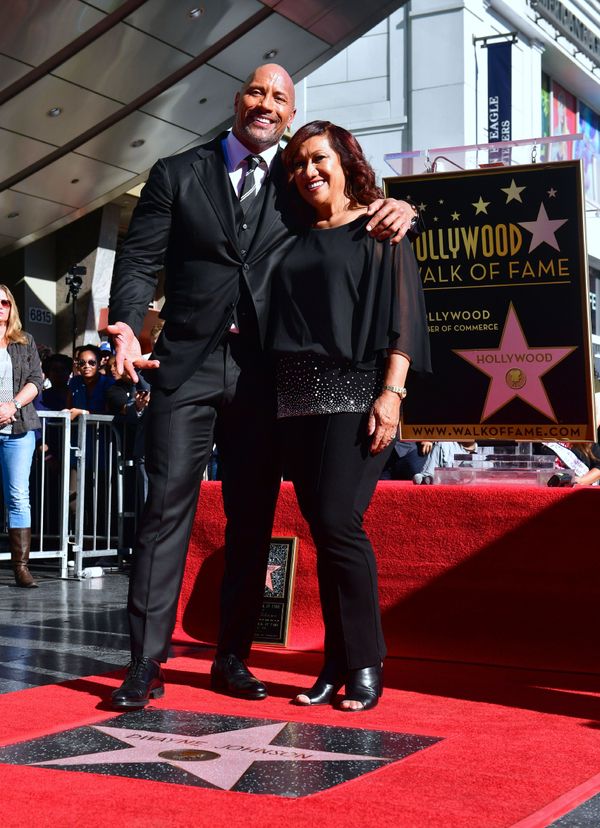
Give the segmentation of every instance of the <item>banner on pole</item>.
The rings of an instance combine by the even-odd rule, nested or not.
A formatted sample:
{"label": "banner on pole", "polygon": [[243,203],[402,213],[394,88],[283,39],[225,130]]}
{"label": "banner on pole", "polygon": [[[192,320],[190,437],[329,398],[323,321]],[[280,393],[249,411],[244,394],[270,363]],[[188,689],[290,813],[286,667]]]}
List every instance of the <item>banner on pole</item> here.
{"label": "banner on pole", "polygon": [[[512,115],[512,66],[511,59],[512,41],[487,44],[488,56],[488,139],[490,143],[511,141],[512,135],[511,119]],[[489,151],[489,163],[495,163],[510,164],[511,154],[511,147],[507,147]]]}

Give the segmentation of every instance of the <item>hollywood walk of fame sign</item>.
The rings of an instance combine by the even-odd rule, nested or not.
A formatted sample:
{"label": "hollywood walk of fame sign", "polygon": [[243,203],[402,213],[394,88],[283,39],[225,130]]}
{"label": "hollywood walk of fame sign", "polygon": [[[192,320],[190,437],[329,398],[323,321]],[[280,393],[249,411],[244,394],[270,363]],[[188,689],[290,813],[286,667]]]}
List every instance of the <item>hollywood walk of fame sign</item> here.
{"label": "hollywood walk of fame sign", "polygon": [[284,646],[287,644],[293,595],[297,549],[297,537],[272,537],[271,542],[262,609],[254,639],[255,643]]}
{"label": "hollywood walk of fame sign", "polygon": [[411,378],[403,412],[402,437],[420,440],[595,440],[591,349],[582,178],[580,161],[517,166],[386,179],[386,194],[400,198],[409,197],[419,209],[424,229],[413,243],[425,294],[434,374],[431,379]]}
{"label": "hollywood walk of fame sign", "polygon": [[396,762],[439,741],[437,737],[290,722],[154,709],[130,712],[93,725],[85,726],[0,748],[0,763],[127,777],[228,791],[298,797],[319,792]]}

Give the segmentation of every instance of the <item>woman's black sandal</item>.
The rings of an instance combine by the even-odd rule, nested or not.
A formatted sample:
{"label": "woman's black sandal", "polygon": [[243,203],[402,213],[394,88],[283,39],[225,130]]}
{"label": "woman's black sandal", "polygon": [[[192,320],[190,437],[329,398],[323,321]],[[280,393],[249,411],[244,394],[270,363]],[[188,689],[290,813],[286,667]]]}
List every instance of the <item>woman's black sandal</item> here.
{"label": "woman's black sandal", "polygon": [[383,665],[376,665],[370,667],[357,669],[348,671],[345,688],[345,695],[341,702],[348,701],[358,702],[363,706],[358,708],[346,707],[340,708],[345,712],[361,712],[375,707],[383,692]]}
{"label": "woman's black sandal", "polygon": [[[345,673],[338,669],[336,666],[326,663],[320,673],[313,687],[298,694],[294,700],[294,703],[302,706],[308,706],[329,704],[336,695],[346,679]],[[298,696],[306,696],[309,700],[308,702],[300,701]]]}

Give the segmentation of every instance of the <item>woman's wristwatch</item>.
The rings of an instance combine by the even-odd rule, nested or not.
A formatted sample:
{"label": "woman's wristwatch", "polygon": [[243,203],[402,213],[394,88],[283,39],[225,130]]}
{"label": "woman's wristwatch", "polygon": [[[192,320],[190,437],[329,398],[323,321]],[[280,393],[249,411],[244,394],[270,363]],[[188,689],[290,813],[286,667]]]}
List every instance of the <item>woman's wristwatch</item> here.
{"label": "woman's wristwatch", "polygon": [[386,384],[382,386],[382,390],[387,390],[395,393],[399,395],[400,400],[404,400],[407,395],[407,388],[393,385]]}
{"label": "woman's wristwatch", "polygon": [[14,398],[10,401],[14,404],[16,411],[17,411],[21,410],[22,406],[22,403],[20,402],[15,398]]}

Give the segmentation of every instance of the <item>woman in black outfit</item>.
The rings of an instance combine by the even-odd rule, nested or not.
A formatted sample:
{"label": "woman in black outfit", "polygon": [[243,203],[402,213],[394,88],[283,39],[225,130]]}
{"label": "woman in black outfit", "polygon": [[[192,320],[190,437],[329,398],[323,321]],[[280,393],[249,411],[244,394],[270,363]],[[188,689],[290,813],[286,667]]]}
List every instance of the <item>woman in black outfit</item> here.
{"label": "woman in black outfit", "polygon": [[275,280],[272,337],[277,365],[278,407],[286,465],[317,550],[317,570],[325,631],[325,664],[314,686],[295,697],[298,704],[328,704],[345,684],[342,710],[365,710],[376,705],[382,692],[382,663],[385,653],[378,596],[376,564],[371,544],[362,527],[363,516],[395,440],[408,368],[429,371],[429,346],[421,281],[409,241],[405,240],[395,247],[368,237],[366,205],[381,195],[372,170],[352,134],[328,122],[315,121],[299,129],[282,155],[307,217],[306,227],[294,242]]}

